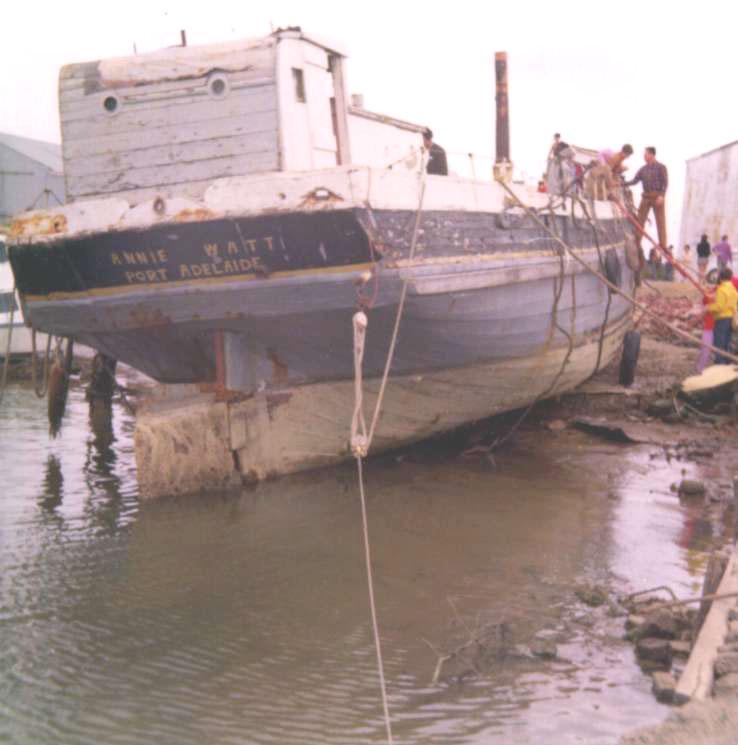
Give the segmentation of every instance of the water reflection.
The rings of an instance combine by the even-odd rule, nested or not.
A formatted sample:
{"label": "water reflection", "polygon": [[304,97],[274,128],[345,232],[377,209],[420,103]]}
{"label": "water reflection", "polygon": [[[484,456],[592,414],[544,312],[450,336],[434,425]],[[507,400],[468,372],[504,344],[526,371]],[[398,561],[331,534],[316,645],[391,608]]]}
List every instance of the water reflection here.
{"label": "water reflection", "polygon": [[[228,495],[206,495],[139,505],[135,488],[131,418],[120,408],[90,414],[80,390],[71,389],[65,429],[57,440],[47,440],[44,408],[31,398],[16,397],[8,418],[0,418],[0,443],[12,486],[0,506],[0,632],[0,713],[0,741],[46,743],[176,743],[351,744],[383,741],[383,726],[366,592],[357,487],[353,467],[282,479]],[[496,472],[481,464],[449,458],[376,462],[367,467],[367,495],[378,608],[392,712],[398,741],[405,743],[614,743],[625,729],[658,720],[663,714],[622,635],[622,620],[601,615],[595,624],[573,592],[580,582],[596,582],[620,593],[667,582],[679,592],[697,576],[686,552],[695,550],[699,523],[685,535],[686,510],[671,493],[653,494],[654,481],[673,481],[673,466],[650,463],[638,448],[587,449],[533,438],[500,456]],[[439,650],[451,648],[468,637],[468,629],[486,624],[504,629],[483,673],[431,685]],[[556,641],[560,655],[554,660],[533,659],[518,648],[543,635]]]}
{"label": "water reflection", "polygon": [[53,454],[49,454],[46,461],[45,472],[42,489],[42,494],[39,500],[39,504],[42,510],[52,514],[61,503],[63,498],[63,487],[64,479],[59,458]]}

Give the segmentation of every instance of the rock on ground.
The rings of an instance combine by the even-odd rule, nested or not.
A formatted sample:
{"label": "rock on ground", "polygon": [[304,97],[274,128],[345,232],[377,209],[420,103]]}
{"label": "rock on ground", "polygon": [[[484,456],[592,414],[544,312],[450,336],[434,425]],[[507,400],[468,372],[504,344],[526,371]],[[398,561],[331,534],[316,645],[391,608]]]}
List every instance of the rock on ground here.
{"label": "rock on ground", "polygon": [[652,677],[653,683],[653,691],[657,699],[662,702],[669,702],[673,701],[677,683],[674,677],[668,672],[655,672]]}

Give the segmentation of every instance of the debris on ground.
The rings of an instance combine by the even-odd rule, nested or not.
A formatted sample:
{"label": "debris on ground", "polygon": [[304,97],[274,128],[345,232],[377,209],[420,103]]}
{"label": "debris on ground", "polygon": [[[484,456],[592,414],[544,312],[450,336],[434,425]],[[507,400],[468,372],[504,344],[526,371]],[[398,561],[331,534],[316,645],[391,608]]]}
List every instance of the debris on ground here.
{"label": "debris on ground", "polygon": [[682,382],[680,389],[683,396],[698,403],[716,403],[722,400],[731,400],[735,394],[738,377],[738,366],[721,364],[708,366],[701,374],[690,376]]}
{"label": "debris on ground", "polygon": [[606,603],[608,599],[608,594],[607,589],[599,585],[585,585],[576,589],[575,590],[575,594],[578,599],[587,605],[593,607],[597,607]]}
{"label": "debris on ground", "polygon": [[[651,292],[639,298],[643,304],[665,322],[700,339],[702,334],[704,307],[699,296],[691,297],[686,294],[677,296],[670,296],[656,292]],[[643,314],[637,322],[638,329],[643,333],[679,346],[688,346],[687,342],[658,320],[649,315]]]}

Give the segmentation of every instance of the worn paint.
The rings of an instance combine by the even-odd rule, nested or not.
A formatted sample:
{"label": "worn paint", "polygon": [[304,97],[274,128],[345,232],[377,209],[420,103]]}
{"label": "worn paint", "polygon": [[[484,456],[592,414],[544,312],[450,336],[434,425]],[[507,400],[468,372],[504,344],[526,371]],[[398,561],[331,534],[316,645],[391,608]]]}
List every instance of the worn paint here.
{"label": "worn paint", "polygon": [[9,233],[10,239],[15,239],[33,236],[55,236],[65,233],[69,227],[65,213],[36,211],[15,217],[11,223]]}
{"label": "worn paint", "polygon": [[272,365],[272,370],[271,383],[278,385],[286,383],[289,379],[289,369],[287,364],[282,360],[280,358],[274,349],[266,349],[267,355]]}
{"label": "worn paint", "polygon": [[302,200],[300,204],[300,208],[309,207],[331,207],[340,202],[345,202],[344,197],[332,191],[328,188],[322,186],[318,186],[303,196]]}
{"label": "worn paint", "polygon": [[171,324],[171,318],[163,314],[159,308],[151,308],[141,304],[131,309],[130,316],[132,323],[137,327],[144,328],[161,326]]}
{"label": "worn paint", "polygon": [[174,216],[174,222],[185,222],[205,220],[212,220],[217,216],[213,211],[200,207],[198,208],[190,208],[182,210]]}
{"label": "worn paint", "polygon": [[[274,215],[293,212],[309,213],[326,210],[325,201],[304,198],[319,188],[327,189],[346,209],[368,207],[373,209],[416,210],[420,202],[420,180],[416,173],[348,166],[321,172],[255,174],[221,179],[210,184],[195,197],[170,197],[165,200],[166,212],[158,215],[153,208],[154,200],[162,195],[153,190],[149,200],[133,206],[124,199],[116,197],[73,203],[50,210],[38,210],[19,216],[17,231],[9,243],[23,243],[15,239],[53,240],[57,235],[71,237],[82,234],[139,229],[176,222],[176,215],[184,211],[192,215],[203,209],[212,217]],[[505,202],[506,196],[500,185],[493,182],[476,183],[450,176],[427,179],[423,202],[424,211],[444,211],[500,213],[507,208],[506,219],[512,225],[525,218],[519,209],[508,209]],[[537,209],[546,208],[547,197],[526,186],[513,183],[512,188],[522,201]],[[617,217],[614,207],[605,201],[594,204],[598,220],[610,220]],[[36,226],[43,226],[55,216],[63,216],[66,222],[59,225],[59,232],[51,234],[36,230]],[[380,245],[382,240],[375,232],[369,215],[363,226]],[[556,208],[556,214],[562,217],[571,215],[571,204],[567,202]],[[581,220],[584,216],[579,206],[575,205],[574,216]]]}

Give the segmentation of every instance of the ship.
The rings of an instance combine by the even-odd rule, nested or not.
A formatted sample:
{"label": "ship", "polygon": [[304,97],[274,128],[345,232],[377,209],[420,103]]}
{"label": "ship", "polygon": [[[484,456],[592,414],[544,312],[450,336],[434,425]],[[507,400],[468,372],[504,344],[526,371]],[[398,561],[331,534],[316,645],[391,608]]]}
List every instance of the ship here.
{"label": "ship", "polygon": [[[17,215],[9,230],[9,253],[26,320],[39,331],[73,339],[148,375],[161,385],[137,417],[135,442],[139,483],[144,496],[223,487],[335,463],[352,456],[348,435],[357,394],[353,318],[358,309],[369,318],[360,374],[364,405],[370,410],[376,401],[401,298],[406,297],[371,452],[396,448],[576,387],[615,357],[632,322],[631,306],[587,269],[593,268],[628,293],[634,287],[633,232],[610,203],[564,194],[558,198],[513,180],[507,132],[506,57],[495,58],[498,87],[497,154],[493,179],[427,174],[421,125],[368,111],[346,88],[346,53],[339,46],[293,27],[256,39],[201,46],[178,46],[147,54],[68,65],[60,72],[59,99],[67,205]],[[573,262],[561,239],[581,261]]]}

